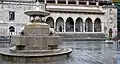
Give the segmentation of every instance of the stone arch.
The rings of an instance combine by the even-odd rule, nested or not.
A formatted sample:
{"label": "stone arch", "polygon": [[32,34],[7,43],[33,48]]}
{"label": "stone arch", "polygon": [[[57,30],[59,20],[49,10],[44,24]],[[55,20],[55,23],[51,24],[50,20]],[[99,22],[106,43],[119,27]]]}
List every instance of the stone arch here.
{"label": "stone arch", "polygon": [[91,18],[87,18],[85,22],[85,32],[92,32],[93,30],[92,19]]}
{"label": "stone arch", "polygon": [[15,30],[14,26],[10,26],[9,28],[9,32],[15,32]]}
{"label": "stone arch", "polygon": [[74,20],[70,17],[68,17],[66,21],[66,32],[74,32]]}
{"label": "stone arch", "polygon": [[83,32],[83,19],[79,17],[79,18],[76,19],[75,27],[75,31],[78,32]]}
{"label": "stone arch", "polygon": [[98,18],[96,18],[94,24],[94,32],[101,32],[101,20]]}
{"label": "stone arch", "polygon": [[14,26],[10,26],[9,29],[9,35],[13,35],[14,32],[15,34],[15,27]]}
{"label": "stone arch", "polygon": [[54,28],[54,19],[52,17],[48,17],[46,20],[46,23],[50,25],[51,28]]}
{"label": "stone arch", "polygon": [[56,21],[56,31],[59,32],[63,32],[64,30],[64,21],[62,17],[58,17]]}

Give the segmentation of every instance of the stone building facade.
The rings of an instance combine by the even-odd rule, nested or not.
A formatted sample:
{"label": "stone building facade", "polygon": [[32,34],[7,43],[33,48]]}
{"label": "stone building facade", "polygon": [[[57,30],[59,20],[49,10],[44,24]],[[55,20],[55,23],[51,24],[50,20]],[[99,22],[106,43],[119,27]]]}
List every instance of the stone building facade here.
{"label": "stone building facade", "polygon": [[[99,4],[99,2],[95,2],[91,4],[91,1],[85,1],[81,3],[82,2],[76,1],[74,2],[76,3],[67,3],[70,1],[66,0],[64,0],[66,1],[59,4],[58,0],[55,0],[55,2],[50,2],[46,0],[45,0],[45,4],[46,10],[51,12],[51,14],[43,19],[47,23],[51,26],[50,27],[55,29],[57,33],[104,33],[106,36],[114,38],[117,34],[117,8],[111,3],[106,4],[108,5],[103,4]],[[35,8],[35,2],[20,2],[22,3],[16,2],[2,2],[2,4],[0,4],[0,9],[1,7],[0,14],[0,26],[1,32],[0,30],[0,35],[18,35],[22,27],[24,27],[25,24],[29,23],[28,21],[30,20],[29,17],[24,14],[25,9],[26,10],[30,10]],[[9,29],[10,29],[11,26],[13,26],[15,31],[11,33]]]}

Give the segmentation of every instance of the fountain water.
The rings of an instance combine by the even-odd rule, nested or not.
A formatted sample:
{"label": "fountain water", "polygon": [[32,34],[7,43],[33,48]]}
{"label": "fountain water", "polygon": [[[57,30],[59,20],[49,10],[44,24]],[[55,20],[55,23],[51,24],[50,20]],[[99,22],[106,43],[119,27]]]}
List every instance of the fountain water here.
{"label": "fountain water", "polygon": [[22,32],[20,36],[13,36],[12,39],[12,44],[13,42],[15,46],[10,48],[8,48],[0,49],[0,55],[1,59],[7,60],[9,61],[22,62],[20,61],[24,62],[28,61],[28,62],[47,61],[56,60],[60,59],[67,58],[72,51],[72,49],[59,47],[58,46],[61,42],[62,41],[61,37],[56,35],[50,31],[50,26],[43,21],[42,18],[43,17],[44,17],[50,14],[50,13],[44,10],[45,9],[40,9],[39,4],[39,2],[37,2],[37,5],[36,10],[30,10],[23,12],[27,15],[31,17],[29,18],[32,18],[31,23],[26,25]]}

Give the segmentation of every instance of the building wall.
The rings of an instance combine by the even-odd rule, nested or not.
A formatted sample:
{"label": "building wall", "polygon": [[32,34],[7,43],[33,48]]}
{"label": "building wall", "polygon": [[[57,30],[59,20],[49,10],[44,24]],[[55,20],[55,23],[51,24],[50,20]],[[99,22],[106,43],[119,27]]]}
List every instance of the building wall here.
{"label": "building wall", "polygon": [[118,32],[120,32],[120,2],[115,2],[117,3],[114,3],[117,8],[117,23],[118,27],[116,28],[118,28]]}
{"label": "building wall", "polygon": [[[25,5],[29,3],[18,5],[17,6],[18,3],[15,4],[13,3],[9,4],[3,4],[5,5],[0,4],[0,9],[1,7],[0,14],[0,20],[1,24],[2,24],[4,25],[0,25],[1,28],[2,26],[1,30],[2,28],[4,32],[4,29],[7,30],[5,34],[6,35],[10,35],[9,31],[9,27],[12,26],[16,27],[15,28],[15,32],[12,34],[17,35],[19,32],[20,28],[26,24],[27,22],[28,24],[29,18],[26,14],[25,16],[24,12],[25,10],[29,10],[32,9],[33,5],[32,7],[32,3],[31,5]],[[15,12],[15,20],[9,20],[10,16],[9,15],[10,10],[11,11]]]}
{"label": "building wall", "polygon": [[105,19],[106,17],[105,22],[105,28],[106,28],[108,29],[105,29],[105,33],[109,36],[109,30],[112,29],[112,31],[113,35],[111,36],[115,37],[117,34],[117,8],[115,7],[105,7],[103,8],[106,13],[105,14]]}
{"label": "building wall", "polygon": [[[65,24],[66,21],[68,17],[69,19],[69,17],[73,19],[75,25],[76,21],[77,18],[82,18],[83,20],[83,22],[84,24],[87,18],[91,18],[92,20],[93,25],[95,20],[97,18],[99,18],[101,20],[101,24],[102,28],[101,26],[102,30],[101,33],[105,33],[108,37],[109,35],[109,29],[111,28],[113,32],[113,37],[115,37],[117,33],[116,34],[117,21],[116,16],[117,18],[117,10],[114,6],[112,7],[107,7],[95,5],[94,6],[92,5],[78,6],[80,5],[74,5],[74,7],[71,7],[71,5],[65,5],[65,6],[73,8],[75,11],[78,7],[80,9],[82,8],[86,10],[88,9],[93,10],[97,10],[95,9],[102,11],[100,12],[104,12],[104,14],[98,14],[100,13],[93,14],[89,12],[90,13],[77,13],[71,12],[73,13],[69,12],[62,12],[52,11],[50,15],[46,17],[45,17],[44,21],[45,20],[49,17],[52,17],[54,21],[54,27],[56,27],[56,24],[55,26],[57,18],[61,17],[61,19],[62,17]],[[9,27],[12,26],[16,27],[15,28],[15,32],[12,34],[17,35],[18,35],[20,31],[21,28],[27,23],[28,23],[29,19],[30,18],[26,15],[24,13],[25,10],[30,10],[35,8],[34,5],[36,4],[32,3],[25,3],[20,5],[19,3],[10,3],[13,5],[8,4],[2,5],[4,4],[0,4],[1,11],[0,16],[0,20],[2,24],[3,22],[4,26],[2,25],[0,25],[1,27],[5,28],[6,31],[7,29],[6,35],[10,35],[9,31]],[[15,13],[15,20],[11,21],[9,21],[9,11],[14,11]],[[109,10],[112,9],[112,13],[113,13],[112,15],[108,14],[110,13]],[[54,5],[50,8],[57,6],[55,4],[51,4]],[[110,21],[110,16],[112,17],[112,21]],[[46,5],[47,8],[49,8],[49,5]],[[93,32],[85,32],[88,33],[95,33]],[[74,28],[74,33],[75,31],[75,26]]]}

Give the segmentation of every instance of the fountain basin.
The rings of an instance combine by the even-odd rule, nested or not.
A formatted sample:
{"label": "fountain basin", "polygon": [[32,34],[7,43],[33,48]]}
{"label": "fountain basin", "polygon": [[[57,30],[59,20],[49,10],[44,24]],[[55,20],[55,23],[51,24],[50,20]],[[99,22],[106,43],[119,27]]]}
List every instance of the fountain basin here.
{"label": "fountain basin", "polygon": [[1,59],[3,60],[17,62],[43,62],[56,60],[65,59],[69,57],[71,52],[72,52],[72,49],[68,48],[65,48],[58,52],[54,52],[40,53],[19,53],[11,52],[10,53],[9,48],[0,48],[0,52],[1,50],[0,55]]}
{"label": "fountain basin", "polygon": [[[63,41],[62,40],[60,36],[53,36],[55,35],[51,36],[34,36],[36,35],[32,36],[34,35],[31,35],[27,36],[12,36],[12,40],[13,38],[12,43],[15,45],[21,45],[26,46],[21,50],[47,50],[52,48],[52,46],[55,46],[55,44],[57,49],[57,45],[59,44]],[[50,46],[51,46],[51,47],[50,47]],[[55,48],[55,47],[54,47],[54,48]]]}
{"label": "fountain basin", "polygon": [[38,10],[28,10],[24,12],[25,14],[29,16],[34,15],[46,16],[50,14],[51,13],[46,11],[40,10],[36,11]]}
{"label": "fountain basin", "polygon": [[[20,35],[21,36],[12,36],[11,43],[12,43],[16,46],[9,49],[10,48],[1,48],[0,51],[0,56],[2,60],[4,60],[16,62],[42,62],[56,60],[68,58],[70,54],[72,51],[72,49],[68,48],[61,48],[63,47],[59,48],[58,46],[62,41],[62,39],[58,36],[54,34],[54,30],[50,30],[50,26],[43,21],[42,18],[43,17],[44,17],[50,14],[51,13],[44,10],[46,9],[41,10],[40,6],[36,6],[36,10],[29,10],[23,13],[27,14],[26,15],[30,16],[30,20],[31,24],[26,25],[22,31]],[[36,2],[37,5],[41,4],[38,2]]]}
{"label": "fountain basin", "polygon": [[9,50],[11,51],[9,52],[20,53],[44,53],[57,52],[61,52],[61,51],[65,49],[63,48],[61,48],[49,50],[16,50],[16,49],[15,45],[13,48],[12,46]]}

